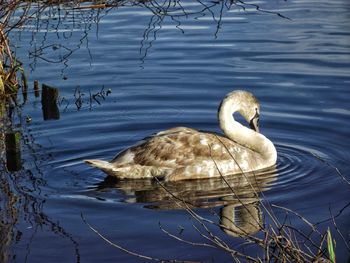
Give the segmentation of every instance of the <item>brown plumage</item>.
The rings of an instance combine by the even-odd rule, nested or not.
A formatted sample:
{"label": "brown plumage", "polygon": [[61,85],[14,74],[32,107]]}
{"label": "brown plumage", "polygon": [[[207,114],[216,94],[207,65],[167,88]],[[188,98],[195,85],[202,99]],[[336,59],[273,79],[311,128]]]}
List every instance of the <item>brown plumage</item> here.
{"label": "brown plumage", "polygon": [[[187,179],[197,179],[223,176],[265,168],[275,163],[275,150],[272,143],[265,137],[235,122],[232,116],[234,111],[238,111],[253,125],[257,125],[257,119],[259,115],[259,106],[255,98],[252,94],[242,91],[236,91],[226,96],[219,108],[219,116],[220,124],[228,138],[213,133],[203,132],[183,127],[178,127],[160,132],[139,144],[121,152],[110,162],[98,160],[85,160],[89,164],[99,168],[108,174],[120,178],[146,178],[157,177],[172,181]],[[249,138],[258,145],[250,145]],[[236,105],[237,108],[228,107],[227,105]],[[232,121],[236,126],[230,126]]]}

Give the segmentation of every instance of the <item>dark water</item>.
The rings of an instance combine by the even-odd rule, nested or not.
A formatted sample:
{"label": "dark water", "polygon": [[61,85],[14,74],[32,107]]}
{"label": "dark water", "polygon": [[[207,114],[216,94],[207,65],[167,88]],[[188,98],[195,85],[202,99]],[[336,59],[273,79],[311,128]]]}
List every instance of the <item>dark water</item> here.
{"label": "dark water", "polygon": [[[194,221],[185,210],[177,209],[174,201],[155,182],[121,182],[114,184],[102,183],[106,175],[84,164],[83,160],[92,158],[111,159],[116,153],[155,132],[176,126],[183,126],[219,132],[216,113],[219,102],[225,94],[235,89],[245,89],[254,93],[262,105],[261,132],[273,141],[278,151],[277,173],[260,178],[259,184],[265,192],[259,196],[265,204],[270,203],[296,211],[318,227],[321,233],[330,227],[337,244],[336,251],[338,262],[345,262],[350,253],[330,218],[334,215],[337,228],[349,243],[350,225],[350,187],[340,175],[349,179],[350,142],[349,138],[350,32],[350,6],[347,0],[325,1],[256,1],[262,11],[246,4],[228,6],[229,2],[206,2],[188,1],[170,5],[166,14],[152,4],[119,7],[102,10],[70,10],[68,14],[62,9],[51,9],[13,35],[18,57],[22,60],[30,82],[37,80],[59,88],[59,119],[43,121],[41,101],[30,92],[27,103],[14,113],[12,128],[22,132],[22,169],[17,172],[2,172],[1,225],[1,251],[3,260],[12,262],[144,262],[106,244],[82,222],[81,212],[90,224],[115,243],[139,253],[159,258],[223,262],[230,261],[230,256],[219,249],[188,245],[166,235],[159,227],[159,223],[167,230],[193,242],[205,242],[192,225]],[[227,191],[223,185],[216,181],[169,185],[170,189],[200,206],[209,207],[196,210],[201,215],[216,222],[224,210],[236,209],[237,221],[249,220],[238,204],[222,197]],[[250,188],[238,181],[233,182],[240,196],[249,206],[251,215],[269,225],[271,220]],[[242,240],[226,235],[220,228],[212,227],[212,231],[234,247],[239,249]],[[297,217],[290,214],[289,223],[307,232],[309,228]],[[275,207],[274,214],[283,222],[286,213]],[[255,255],[256,248],[248,245],[244,250]]]}

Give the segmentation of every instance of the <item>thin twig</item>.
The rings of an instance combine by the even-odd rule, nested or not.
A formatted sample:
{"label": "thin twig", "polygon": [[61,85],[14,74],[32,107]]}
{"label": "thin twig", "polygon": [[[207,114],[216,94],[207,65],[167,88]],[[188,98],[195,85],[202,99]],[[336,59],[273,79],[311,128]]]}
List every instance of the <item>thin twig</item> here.
{"label": "thin twig", "polygon": [[319,160],[335,170],[337,174],[341,177],[341,179],[345,182],[350,186],[350,181],[348,180],[347,179],[340,171],[337,167],[327,161],[318,155],[314,152],[311,152],[310,150],[310,154],[311,154]]}
{"label": "thin twig", "polygon": [[163,262],[173,262],[178,263],[176,262],[187,263],[193,263],[197,261],[188,261],[167,259],[163,259],[147,256],[143,255],[125,248],[111,241],[103,235],[97,230],[88,223],[85,218],[83,214],[84,213],[81,213],[81,217],[84,223],[94,232],[101,238],[110,245],[126,253],[136,257],[152,261]]}
{"label": "thin twig", "polygon": [[332,213],[331,209],[329,207],[329,212],[330,212],[333,223],[334,226],[336,230],[342,239],[348,251],[350,252],[350,248],[348,243],[343,235],[339,229],[336,223],[335,218]]}

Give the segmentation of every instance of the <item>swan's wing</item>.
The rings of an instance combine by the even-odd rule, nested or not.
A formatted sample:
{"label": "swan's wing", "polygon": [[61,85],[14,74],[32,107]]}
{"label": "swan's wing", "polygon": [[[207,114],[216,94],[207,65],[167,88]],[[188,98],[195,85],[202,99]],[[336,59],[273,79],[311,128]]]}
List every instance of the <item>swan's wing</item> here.
{"label": "swan's wing", "polygon": [[145,166],[151,166],[175,168],[182,166],[189,166],[203,162],[209,161],[213,159],[222,161],[227,160],[232,158],[228,151],[229,150],[233,152],[241,147],[228,139],[214,134],[209,133],[199,132],[193,129],[179,127],[160,132],[146,141],[123,152],[112,161],[120,164],[124,163],[144,165]]}
{"label": "swan's wing", "polygon": [[197,134],[198,132],[197,130],[185,127],[176,127],[163,131],[159,132],[154,136],[162,136],[174,134],[179,133]]}
{"label": "swan's wing", "polygon": [[143,138],[142,142],[152,139],[154,137],[161,136],[165,136],[170,134],[182,132],[186,132],[190,133],[197,132],[196,130],[190,128],[184,127],[176,127],[156,133],[150,135]]}

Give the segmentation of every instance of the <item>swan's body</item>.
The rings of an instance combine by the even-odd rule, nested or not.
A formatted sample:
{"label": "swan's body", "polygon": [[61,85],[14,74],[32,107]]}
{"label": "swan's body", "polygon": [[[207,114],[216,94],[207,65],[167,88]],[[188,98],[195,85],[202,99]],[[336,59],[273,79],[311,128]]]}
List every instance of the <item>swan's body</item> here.
{"label": "swan's body", "polygon": [[[98,160],[85,160],[88,164],[101,169],[109,175],[121,178],[149,178],[156,177],[171,181],[190,179],[196,179],[223,176],[258,170],[272,166],[276,163],[277,155],[276,150],[272,142],[263,135],[258,132],[258,124],[260,109],[259,103],[251,93],[243,91],[235,91],[230,93],[224,98],[219,107],[218,116],[221,128],[227,137],[183,127],[174,128],[158,133],[149,139],[120,153],[110,162]],[[233,119],[234,112],[238,112],[250,123],[251,129],[247,128]]]}

